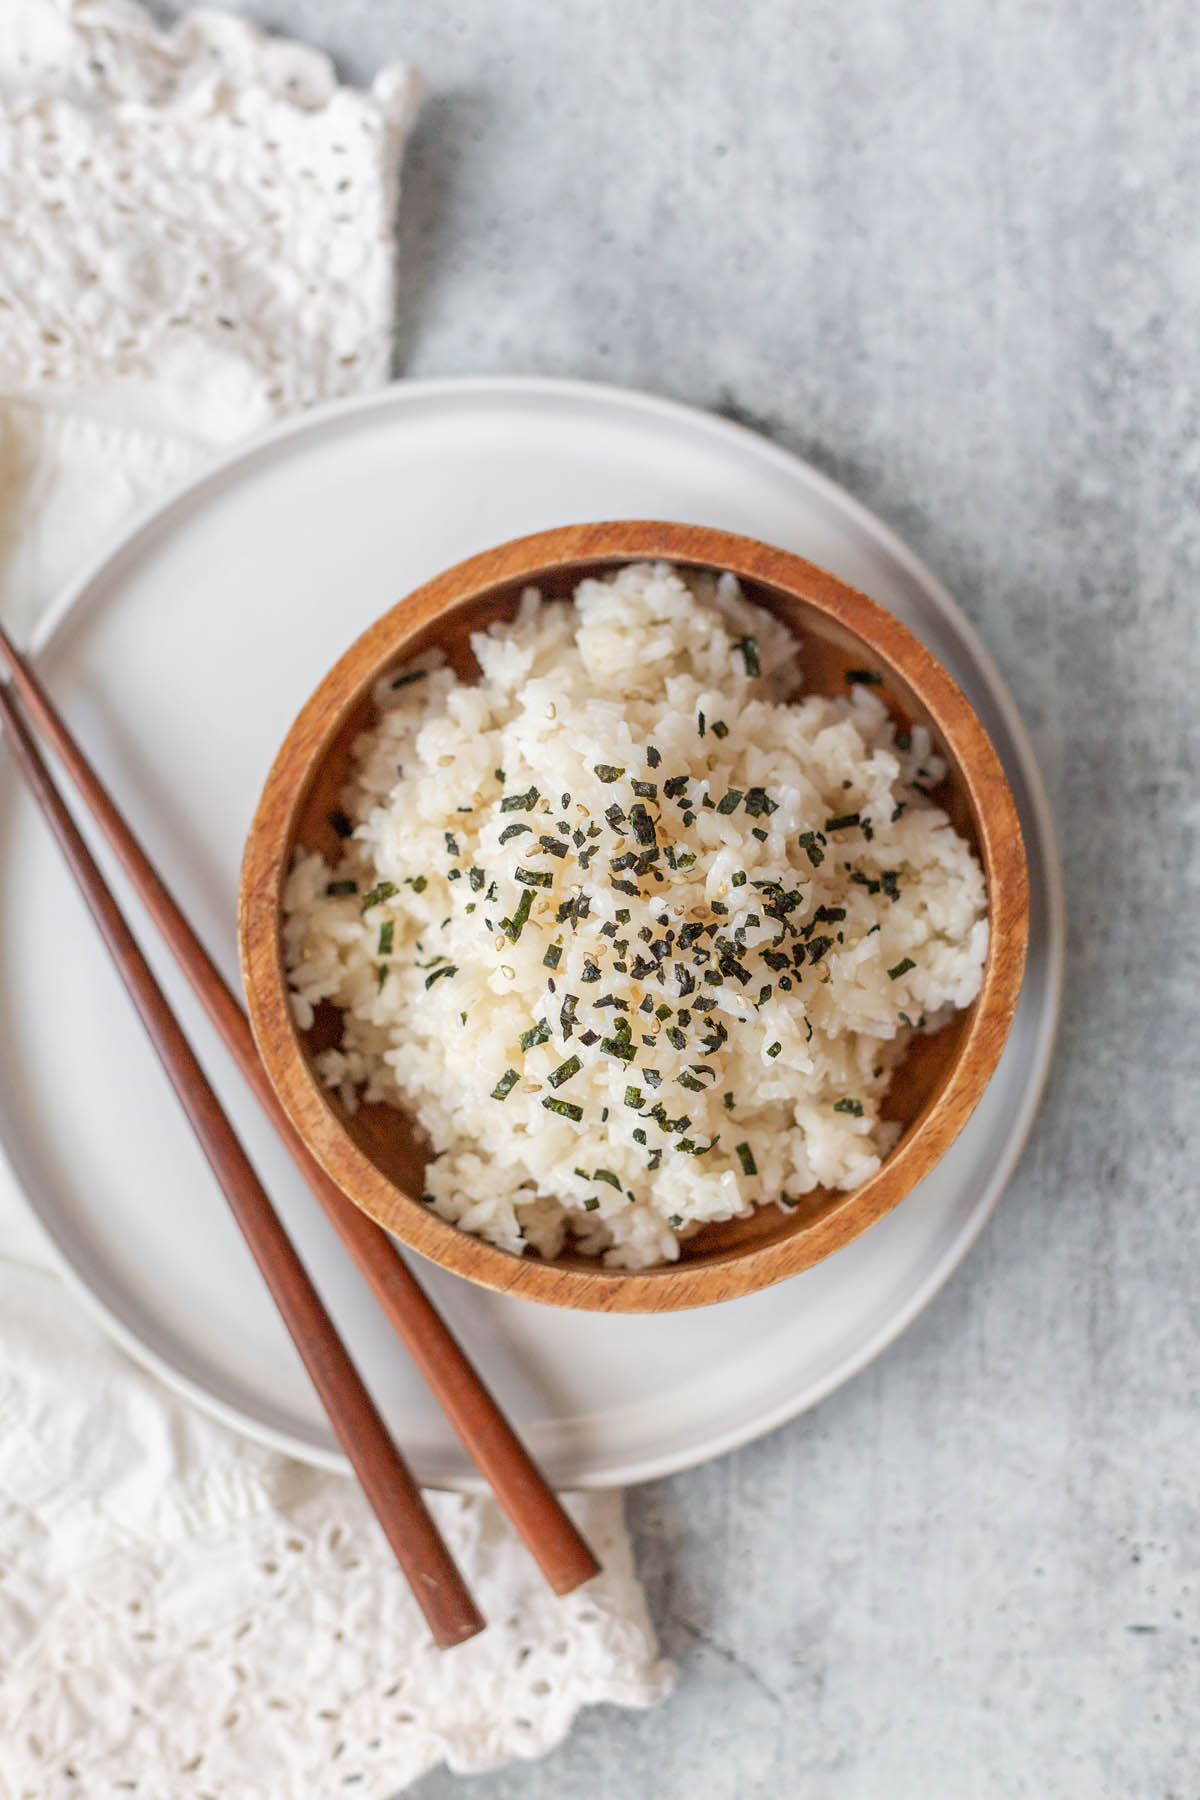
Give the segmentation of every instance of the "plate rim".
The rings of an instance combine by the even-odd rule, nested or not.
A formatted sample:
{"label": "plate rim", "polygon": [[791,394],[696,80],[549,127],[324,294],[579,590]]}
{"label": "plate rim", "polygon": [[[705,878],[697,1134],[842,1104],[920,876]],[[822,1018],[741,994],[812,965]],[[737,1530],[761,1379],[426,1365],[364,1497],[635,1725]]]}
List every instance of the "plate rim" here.
{"label": "plate rim", "polygon": [[[1047,982],[1030,1064],[1033,1074],[1017,1129],[1010,1135],[970,1213],[902,1305],[832,1370],[750,1418],[706,1439],[699,1451],[643,1456],[624,1465],[577,1473],[571,1484],[582,1489],[634,1485],[701,1465],[758,1439],[811,1409],[867,1367],[909,1327],[961,1264],[989,1221],[1026,1147],[1045,1094],[1060,1021],[1065,971],[1065,886],[1054,814],[1032,741],[1001,672],[971,622],[942,582],[883,519],[812,464],[749,427],[702,407],[617,384],[535,375],[464,375],[394,381],[377,390],[323,404],[257,432],[141,508],[112,534],[47,606],[32,633],[31,653],[39,658],[86,603],[89,591],[149,534],[169,526],[170,518],[272,451],[355,415],[448,398],[509,396],[519,401],[538,397],[592,405],[599,402],[712,436],[802,482],[891,556],[953,629],[983,680],[1011,739],[1037,834],[1046,922],[1042,954]],[[1,1142],[0,1154],[58,1273],[114,1342],[173,1391],[251,1441],[331,1472],[350,1473],[343,1453],[256,1417],[184,1373],[144,1340],[92,1287],[20,1178]],[[424,1486],[462,1492],[487,1491],[481,1477],[423,1479]]]}

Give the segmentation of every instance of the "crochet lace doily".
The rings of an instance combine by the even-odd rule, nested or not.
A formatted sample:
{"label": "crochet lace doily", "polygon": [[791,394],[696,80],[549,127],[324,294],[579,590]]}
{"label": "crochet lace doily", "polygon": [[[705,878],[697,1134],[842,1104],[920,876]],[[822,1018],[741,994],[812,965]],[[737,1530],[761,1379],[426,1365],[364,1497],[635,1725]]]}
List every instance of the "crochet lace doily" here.
{"label": "crochet lace doily", "polygon": [[[343,1791],[382,1800],[440,1761],[465,1772],[550,1749],[586,1701],[648,1706],[669,1687],[632,1567],[618,1494],[571,1501],[605,1571],[580,1594],[555,1600],[492,1500],[433,1495],[433,1510],[490,1624],[478,1639],[439,1655],[355,1485],[258,1448],[180,1404],[112,1347],[42,1260],[10,1179],[0,1166],[0,1234],[13,1260],[0,1262],[0,1795],[18,1800],[307,1800]],[[298,406],[379,384],[390,364],[397,168],[418,85],[401,66],[382,72],[368,93],[340,88],[326,58],[215,12],[197,13],[166,35],[124,0],[0,0],[0,608],[25,632],[55,588],[141,502],[185,476],[219,446]]]}

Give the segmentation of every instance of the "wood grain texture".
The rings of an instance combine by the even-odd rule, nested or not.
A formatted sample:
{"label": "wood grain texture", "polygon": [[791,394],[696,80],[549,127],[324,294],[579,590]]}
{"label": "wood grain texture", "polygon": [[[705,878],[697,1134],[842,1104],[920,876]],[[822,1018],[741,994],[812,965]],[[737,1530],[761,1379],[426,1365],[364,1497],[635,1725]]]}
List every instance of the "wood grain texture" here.
{"label": "wood grain texture", "polygon": [[[619,521],[559,528],[499,546],[438,575],[386,613],[351,646],[300,712],[270,772],[248,838],[241,879],[239,945],[251,1020],[264,1064],[286,1111],[317,1160],[351,1199],[418,1252],[473,1281],[542,1302],[607,1311],[663,1311],[715,1303],[759,1289],[810,1266],[858,1236],[904,1198],[955,1140],[986,1087],[1008,1035],[1021,986],[1028,927],[1028,885],[1020,828],[1007,780],[982,726],[956,684],[906,628],[866,596],[799,557],[732,533],[659,521]],[[513,613],[521,589],[532,582],[550,597],[566,598],[584,577],[645,556],[735,573],[752,601],[769,609],[802,639],[805,686],[811,691],[843,692],[845,670],[868,661],[885,676],[878,692],[899,722],[926,724],[950,771],[935,797],[975,848],[988,879],[990,942],[980,995],[952,1026],[916,1046],[894,1081],[887,1112],[904,1125],[902,1139],[875,1176],[849,1195],[816,1189],[790,1217],[768,1205],[746,1219],[708,1228],[685,1243],[679,1263],[634,1273],[600,1267],[593,1260],[568,1253],[551,1262],[512,1255],[454,1228],[419,1204],[425,1150],[405,1116],[394,1107],[364,1107],[351,1117],[319,1083],[311,1063],[328,1019],[306,1038],[291,1022],[281,950],[279,896],[297,845],[334,854],[337,842],[327,819],[350,765],[353,740],[372,719],[371,686],[380,673],[436,642],[462,676],[475,673],[469,633]]]}
{"label": "wood grain texture", "polygon": [[479,1633],[485,1625],[412,1476],[397,1449],[191,1047],[39,755],[6,684],[0,682],[0,724],[22,774],[54,834],[179,1101],[200,1144],[325,1409],[329,1421],[396,1556],[439,1648],[449,1648]]}
{"label": "wood grain texture", "polygon": [[242,1074],[466,1448],[556,1593],[569,1593],[599,1572],[595,1557],[479,1375],[385,1232],[365,1213],[350,1202],[313,1157],[283,1109],[260,1061],[246,1015],[29,665],[0,626],[0,656],[7,663],[15,691],[70,776]]}

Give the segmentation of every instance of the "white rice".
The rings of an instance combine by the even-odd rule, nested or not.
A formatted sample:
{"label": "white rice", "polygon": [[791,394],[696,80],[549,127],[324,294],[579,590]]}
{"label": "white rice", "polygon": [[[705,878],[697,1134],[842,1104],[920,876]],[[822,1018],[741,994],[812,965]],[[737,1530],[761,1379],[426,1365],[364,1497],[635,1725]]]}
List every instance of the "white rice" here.
{"label": "white rice", "polygon": [[[319,1058],[322,1077],[352,1107],[360,1097],[403,1105],[431,1140],[425,1199],[442,1217],[507,1249],[555,1256],[565,1243],[630,1269],[677,1258],[681,1240],[706,1223],[745,1215],[763,1201],[787,1206],[815,1187],[851,1190],[875,1172],[897,1136],[879,1108],[914,1028],[935,1029],[978,994],[987,943],[985,884],[973,853],[923,792],[945,773],[921,728],[901,740],[869,683],[798,700],[797,642],[776,620],[744,601],[734,580],[641,563],[581,584],[571,604],[525,594],[516,620],[473,639],[483,677],[468,685],[432,655],[378,685],[379,725],[358,742],[355,778],[342,803],[353,828],[336,871],[318,854],[300,854],[287,884],[285,942],[296,1020],[305,1029],[321,1000],[345,1010],[342,1043]],[[586,917],[557,916],[576,895],[586,899]],[[528,887],[519,869],[550,883]]]}

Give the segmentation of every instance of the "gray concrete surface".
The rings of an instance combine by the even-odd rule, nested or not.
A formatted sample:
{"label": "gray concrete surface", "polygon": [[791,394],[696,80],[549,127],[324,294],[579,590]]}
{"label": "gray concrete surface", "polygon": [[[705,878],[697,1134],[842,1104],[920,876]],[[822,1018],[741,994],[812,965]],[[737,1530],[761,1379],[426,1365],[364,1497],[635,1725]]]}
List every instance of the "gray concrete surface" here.
{"label": "gray concrete surface", "polygon": [[1200,572],[1200,16],[1190,4],[861,0],[669,0],[455,0],[245,0],[247,14],[325,45],[357,79],[399,53],[424,70],[431,93],[411,151],[402,221],[401,373],[528,371],[613,379],[729,411],[810,458],[887,518],[949,583],[995,653],[1032,728],[1061,820],[1070,892],[1071,967],[1058,1070],[1034,1139],[999,1214],[949,1287],[884,1359],[814,1413],[743,1453],[629,1495],[629,1513],[655,1618],[681,1673],[676,1697],[649,1716],[596,1710],[548,1761],[468,1781],[437,1773],[418,1787],[419,1800],[630,1800],[701,1795],[707,1800],[1195,1800],[1200,1793],[1200,1233],[1198,1227],[1197,579]]}

